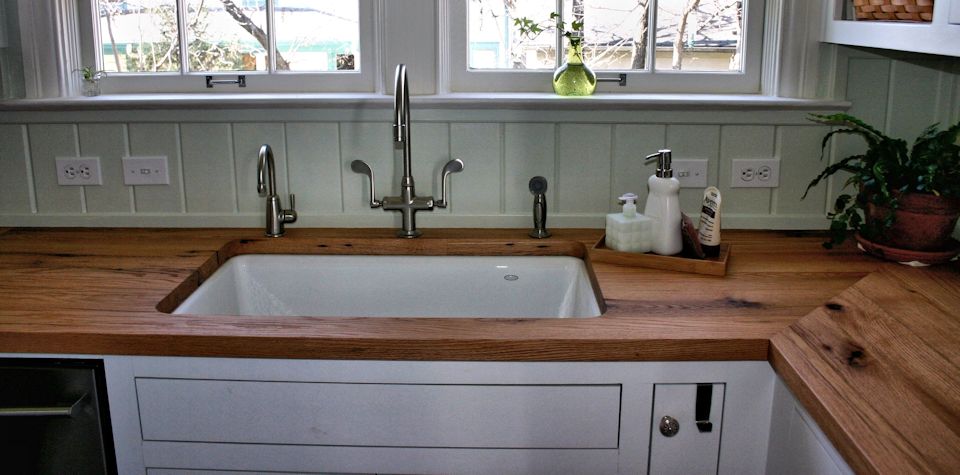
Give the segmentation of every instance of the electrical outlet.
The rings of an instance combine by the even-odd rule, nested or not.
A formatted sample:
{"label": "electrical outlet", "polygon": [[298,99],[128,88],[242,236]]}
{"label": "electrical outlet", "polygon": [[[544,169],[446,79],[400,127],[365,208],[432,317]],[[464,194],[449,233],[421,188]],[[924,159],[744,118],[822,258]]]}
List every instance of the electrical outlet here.
{"label": "electrical outlet", "polygon": [[166,156],[156,156],[152,157],[144,156],[142,157],[126,157],[122,159],[123,167],[124,185],[169,185],[168,161]]}
{"label": "electrical outlet", "polygon": [[736,159],[732,161],[731,188],[753,187],[760,188],[774,188],[779,186],[780,159]]}
{"label": "electrical outlet", "polygon": [[56,163],[57,181],[59,185],[66,186],[79,186],[102,185],[102,178],[99,157],[57,157],[55,161]]}
{"label": "electrical outlet", "polygon": [[674,172],[674,176],[680,183],[681,188],[707,188],[707,181],[708,159],[674,159],[672,162],[672,168]]}

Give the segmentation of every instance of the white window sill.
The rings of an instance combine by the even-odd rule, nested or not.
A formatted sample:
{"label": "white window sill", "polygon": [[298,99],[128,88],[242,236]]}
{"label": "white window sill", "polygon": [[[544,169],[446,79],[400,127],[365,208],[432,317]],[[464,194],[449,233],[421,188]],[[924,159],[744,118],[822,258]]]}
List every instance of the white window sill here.
{"label": "white window sill", "polygon": [[[601,93],[585,97],[564,97],[549,93],[450,93],[434,95],[413,96],[411,101],[415,107],[431,109],[528,109],[551,110],[799,110],[845,110],[851,106],[849,101],[824,99],[798,99],[749,94],[621,94]],[[62,98],[13,100],[0,102],[0,110],[9,111],[115,110],[122,109],[235,109],[268,107],[273,108],[367,108],[380,109],[393,107],[393,96],[370,93],[194,93],[190,94],[125,94]]]}

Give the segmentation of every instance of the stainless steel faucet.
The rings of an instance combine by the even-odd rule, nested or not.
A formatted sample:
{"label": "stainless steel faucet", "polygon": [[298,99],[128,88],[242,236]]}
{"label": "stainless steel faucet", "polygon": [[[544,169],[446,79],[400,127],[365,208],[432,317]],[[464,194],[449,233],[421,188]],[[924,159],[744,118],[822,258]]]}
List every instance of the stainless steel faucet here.
{"label": "stainless steel faucet", "polygon": [[284,223],[294,223],[297,219],[295,208],[295,195],[290,193],[290,209],[283,209],[280,197],[276,194],[275,163],[271,147],[267,144],[263,144],[259,151],[258,158],[257,189],[259,196],[267,198],[266,205],[266,214],[265,235],[271,237],[281,237],[284,233]]}
{"label": "stainless steel faucet", "polygon": [[366,175],[370,181],[370,208],[382,207],[385,211],[399,211],[402,217],[402,228],[396,232],[399,237],[412,238],[419,237],[423,233],[416,228],[415,215],[416,211],[431,211],[435,208],[446,208],[450,202],[447,193],[447,180],[450,174],[463,171],[463,162],[456,158],[446,163],[441,173],[440,182],[441,186],[440,199],[436,201],[433,196],[417,197],[412,172],[409,87],[406,66],[402,64],[397,66],[395,77],[395,88],[393,138],[395,148],[402,150],[403,172],[401,179],[401,196],[384,197],[381,201],[376,199],[373,171],[363,160],[354,160],[351,164],[352,171]]}

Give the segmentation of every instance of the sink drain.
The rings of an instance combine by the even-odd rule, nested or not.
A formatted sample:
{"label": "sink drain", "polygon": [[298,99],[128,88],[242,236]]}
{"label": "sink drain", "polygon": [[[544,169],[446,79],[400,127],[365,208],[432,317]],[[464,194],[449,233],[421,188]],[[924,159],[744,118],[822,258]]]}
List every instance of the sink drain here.
{"label": "sink drain", "polygon": [[508,281],[515,281],[519,279],[519,276],[511,274],[509,274],[504,276],[504,279]]}

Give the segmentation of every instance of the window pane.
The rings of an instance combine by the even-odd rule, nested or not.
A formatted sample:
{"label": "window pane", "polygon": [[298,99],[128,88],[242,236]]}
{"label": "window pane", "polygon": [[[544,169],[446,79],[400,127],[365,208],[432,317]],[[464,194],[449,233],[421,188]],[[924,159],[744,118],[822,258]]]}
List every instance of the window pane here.
{"label": "window pane", "polygon": [[186,14],[188,63],[190,71],[265,71],[267,67],[267,57],[268,43],[266,23],[266,0],[187,0],[187,10]]}
{"label": "window pane", "polygon": [[708,71],[741,71],[741,50],[742,25],[744,1],[738,0],[658,0],[656,70]]}
{"label": "window pane", "polygon": [[177,29],[177,17],[175,0],[142,0],[138,1],[108,0],[98,0],[99,22],[99,40],[103,61],[102,68],[109,72],[139,72],[180,71],[179,43]]}
{"label": "window pane", "polygon": [[[556,65],[556,31],[550,20],[550,14],[556,10],[556,2],[552,0],[469,0],[469,22],[468,39],[469,67],[473,69],[554,69]],[[521,35],[513,20],[526,18],[539,25],[544,29],[537,34]]]}
{"label": "window pane", "polygon": [[645,69],[648,7],[648,0],[566,0],[564,16],[569,29],[571,20],[584,20],[584,58],[587,64],[596,70],[626,70]]}
{"label": "window pane", "polygon": [[359,32],[359,0],[274,0],[274,22],[277,33],[277,70],[308,71],[359,70],[360,59]]}

